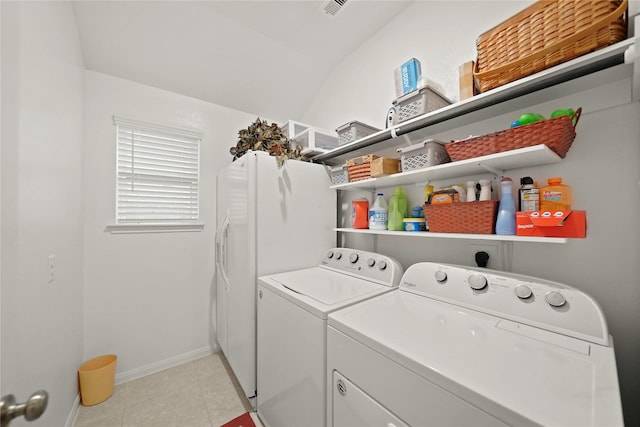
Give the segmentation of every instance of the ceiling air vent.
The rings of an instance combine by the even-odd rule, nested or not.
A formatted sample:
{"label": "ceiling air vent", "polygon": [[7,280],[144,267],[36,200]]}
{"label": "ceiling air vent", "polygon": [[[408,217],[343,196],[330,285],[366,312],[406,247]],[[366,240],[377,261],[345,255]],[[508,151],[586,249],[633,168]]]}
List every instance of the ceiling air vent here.
{"label": "ceiling air vent", "polygon": [[347,2],[349,0],[328,0],[330,1],[325,1],[323,4],[323,9],[326,14],[333,16],[335,16],[340,10]]}

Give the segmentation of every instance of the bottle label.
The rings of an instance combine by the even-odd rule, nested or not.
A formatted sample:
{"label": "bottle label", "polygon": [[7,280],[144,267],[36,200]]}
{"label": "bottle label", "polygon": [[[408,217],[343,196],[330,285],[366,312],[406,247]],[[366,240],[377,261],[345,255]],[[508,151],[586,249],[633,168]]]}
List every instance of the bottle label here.
{"label": "bottle label", "polygon": [[375,210],[371,209],[373,210],[369,210],[369,228],[386,228],[388,223],[388,210]]}
{"label": "bottle label", "polygon": [[563,198],[563,193],[560,191],[544,191],[543,194],[543,200],[548,201],[561,201]]}
{"label": "bottle label", "polygon": [[521,192],[521,211],[535,211],[539,210],[539,193],[538,189],[522,189]]}

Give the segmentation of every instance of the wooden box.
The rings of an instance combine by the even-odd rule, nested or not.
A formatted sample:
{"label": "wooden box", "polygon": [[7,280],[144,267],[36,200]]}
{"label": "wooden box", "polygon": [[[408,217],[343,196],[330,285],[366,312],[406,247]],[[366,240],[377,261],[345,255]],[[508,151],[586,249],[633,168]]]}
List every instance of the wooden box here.
{"label": "wooden box", "polygon": [[389,175],[394,174],[399,172],[399,164],[400,160],[398,159],[386,158],[383,157],[375,159],[371,162],[371,177],[377,177]]}

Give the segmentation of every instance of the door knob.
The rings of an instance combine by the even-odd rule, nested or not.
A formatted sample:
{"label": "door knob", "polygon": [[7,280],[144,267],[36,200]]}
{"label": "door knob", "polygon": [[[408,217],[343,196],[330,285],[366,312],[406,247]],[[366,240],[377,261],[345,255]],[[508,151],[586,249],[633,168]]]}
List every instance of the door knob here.
{"label": "door knob", "polygon": [[29,398],[26,403],[16,404],[15,397],[11,394],[2,397],[0,401],[0,427],[8,427],[11,421],[15,418],[20,416],[24,416],[26,420],[31,421],[39,418],[44,412],[47,406],[48,400],[48,393],[42,389],[32,394]]}

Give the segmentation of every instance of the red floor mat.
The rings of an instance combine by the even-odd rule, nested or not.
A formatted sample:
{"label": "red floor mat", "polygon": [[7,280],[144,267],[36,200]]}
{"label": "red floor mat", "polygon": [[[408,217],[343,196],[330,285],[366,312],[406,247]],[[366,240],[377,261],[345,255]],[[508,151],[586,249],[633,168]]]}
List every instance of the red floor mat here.
{"label": "red floor mat", "polygon": [[222,425],[221,427],[256,427],[249,413],[247,412],[240,416]]}

